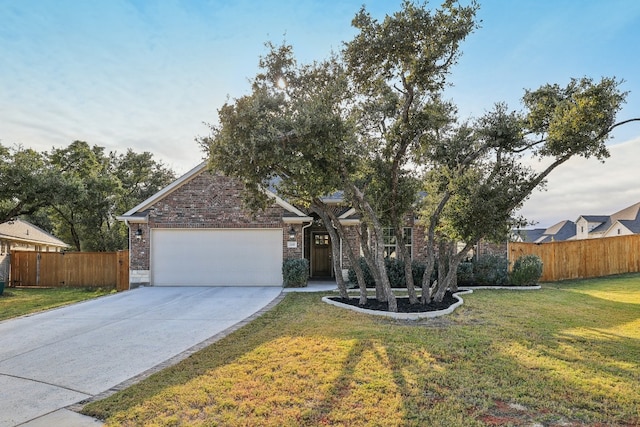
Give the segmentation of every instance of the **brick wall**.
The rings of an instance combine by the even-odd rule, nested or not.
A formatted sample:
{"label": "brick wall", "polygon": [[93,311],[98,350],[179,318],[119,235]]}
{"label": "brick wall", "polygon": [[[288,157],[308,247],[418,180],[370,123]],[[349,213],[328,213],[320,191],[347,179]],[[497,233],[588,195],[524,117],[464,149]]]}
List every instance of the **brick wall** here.
{"label": "brick wall", "polygon": [[[130,224],[130,248],[131,252],[130,271],[148,271],[150,267],[150,247],[149,236],[152,228],[183,228],[187,229],[202,228],[283,228],[283,257],[301,257],[300,242],[297,249],[287,249],[288,228],[282,224],[283,208],[275,204],[264,211],[254,214],[243,208],[242,196],[243,186],[236,181],[225,176],[204,171],[153,205],[148,210],[148,224],[139,224],[142,234],[142,239],[135,239],[138,224]],[[301,239],[300,226],[294,225],[298,230],[297,239]]]}
{"label": "brick wall", "polygon": [[243,186],[234,180],[218,174],[214,175],[205,171],[196,176],[190,181],[151,207],[149,214],[149,225],[153,228],[281,228],[283,209],[275,204],[263,212],[259,212],[254,215],[243,208],[242,196]]}

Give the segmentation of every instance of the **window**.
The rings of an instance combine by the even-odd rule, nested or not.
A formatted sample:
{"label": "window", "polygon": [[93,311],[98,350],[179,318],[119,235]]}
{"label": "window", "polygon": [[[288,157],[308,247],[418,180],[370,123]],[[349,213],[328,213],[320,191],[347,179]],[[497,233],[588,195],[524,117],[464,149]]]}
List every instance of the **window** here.
{"label": "window", "polygon": [[[397,254],[396,252],[397,248],[396,244],[397,244],[395,235],[392,228],[388,227],[383,229],[384,251],[384,256],[391,258],[396,258]],[[403,228],[404,236],[404,243],[407,250],[410,258],[412,258],[412,228],[408,227]]]}
{"label": "window", "polygon": [[317,234],[315,235],[314,236],[314,245],[317,246],[329,246],[329,235],[327,234]]}

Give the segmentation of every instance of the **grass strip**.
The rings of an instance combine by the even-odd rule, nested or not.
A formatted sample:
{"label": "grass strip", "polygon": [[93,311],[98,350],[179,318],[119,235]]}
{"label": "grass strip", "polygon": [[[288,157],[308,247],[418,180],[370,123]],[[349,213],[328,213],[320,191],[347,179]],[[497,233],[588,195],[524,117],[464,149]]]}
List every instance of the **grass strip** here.
{"label": "grass strip", "polygon": [[116,292],[112,289],[90,288],[7,288],[0,297],[0,320],[2,320],[30,314],[94,298],[114,292]]}

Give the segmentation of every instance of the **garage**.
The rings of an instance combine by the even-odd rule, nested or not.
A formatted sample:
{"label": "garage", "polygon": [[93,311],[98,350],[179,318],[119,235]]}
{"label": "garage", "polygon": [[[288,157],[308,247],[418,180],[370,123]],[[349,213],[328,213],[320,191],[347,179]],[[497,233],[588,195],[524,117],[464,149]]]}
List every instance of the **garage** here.
{"label": "garage", "polygon": [[151,234],[151,284],[155,286],[282,286],[283,234],[282,229],[152,229]]}

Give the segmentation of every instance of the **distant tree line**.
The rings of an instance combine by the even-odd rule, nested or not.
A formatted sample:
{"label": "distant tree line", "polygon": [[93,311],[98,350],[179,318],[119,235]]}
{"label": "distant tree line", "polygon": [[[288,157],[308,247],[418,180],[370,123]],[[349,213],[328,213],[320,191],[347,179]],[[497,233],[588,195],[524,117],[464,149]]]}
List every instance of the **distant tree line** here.
{"label": "distant tree line", "polygon": [[175,173],[157,160],[149,152],[137,153],[130,149],[125,153],[105,152],[105,148],[82,141],[75,141],[65,148],[54,148],[48,152],[38,152],[29,148],[0,146],[0,222],[20,217],[53,234],[70,245],[75,251],[112,251],[128,248],[126,225],[116,219],[116,215],[124,213],[174,180]]}

